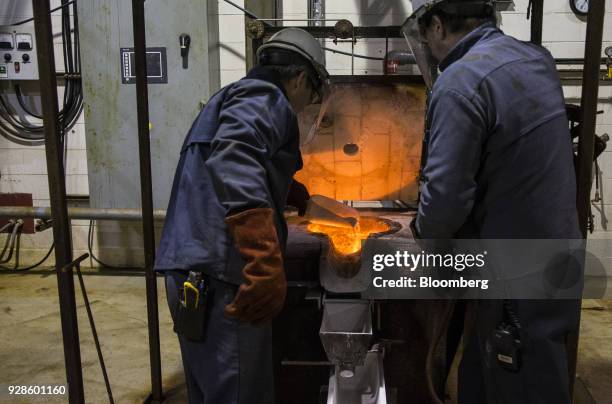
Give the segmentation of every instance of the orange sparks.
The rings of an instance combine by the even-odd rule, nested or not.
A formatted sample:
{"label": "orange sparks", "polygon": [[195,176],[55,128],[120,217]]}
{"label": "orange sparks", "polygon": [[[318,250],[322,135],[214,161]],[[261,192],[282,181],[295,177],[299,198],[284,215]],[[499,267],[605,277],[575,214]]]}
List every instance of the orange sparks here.
{"label": "orange sparks", "polygon": [[341,227],[317,223],[309,223],[307,228],[309,232],[323,234],[328,236],[335,251],[343,255],[350,255],[359,252],[362,247],[362,241],[365,240],[373,234],[382,233],[390,230],[389,225],[384,222],[373,217],[361,217],[358,224],[354,228],[348,227]]}

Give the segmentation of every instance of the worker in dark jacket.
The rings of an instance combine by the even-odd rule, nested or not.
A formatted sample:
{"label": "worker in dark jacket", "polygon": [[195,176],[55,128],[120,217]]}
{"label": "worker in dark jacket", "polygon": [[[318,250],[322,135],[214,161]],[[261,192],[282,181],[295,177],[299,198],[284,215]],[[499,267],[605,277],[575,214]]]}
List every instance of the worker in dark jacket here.
{"label": "worker in dark jacket", "polygon": [[156,270],[165,272],[168,299],[181,347],[190,403],[222,404],[273,403],[271,321],[282,309],[286,293],[286,282],[282,258],[287,238],[287,229],[283,214],[291,188],[293,195],[302,195],[301,200],[290,202],[303,208],[308,194],[304,187],[293,181],[293,176],[302,166],[300,146],[310,132],[300,134],[297,115],[309,105],[319,103],[325,92],[328,75],[323,65],[323,53],[318,41],[304,30],[289,28],[279,32],[258,49],[259,64],[241,80],[225,87],[211,98],[194,123],[182,148],[155,266]]}
{"label": "worker in dark jacket", "polygon": [[[413,0],[413,14],[404,25],[403,30],[426,80],[432,91],[428,110],[425,161],[418,215],[414,226],[418,237],[425,239],[478,238],[485,239],[576,239],[581,237],[577,220],[575,174],[564,98],[554,59],[545,48],[511,38],[496,27],[493,2],[482,0]],[[498,365],[491,355],[491,334],[501,321],[504,305],[499,301],[477,301],[476,323],[463,358],[459,380],[459,403],[570,403],[568,372],[565,338],[578,324],[579,306],[575,301],[522,301],[511,301],[527,339],[522,350],[523,359],[520,371],[512,372]],[[440,73],[435,83],[433,79],[438,69]]]}

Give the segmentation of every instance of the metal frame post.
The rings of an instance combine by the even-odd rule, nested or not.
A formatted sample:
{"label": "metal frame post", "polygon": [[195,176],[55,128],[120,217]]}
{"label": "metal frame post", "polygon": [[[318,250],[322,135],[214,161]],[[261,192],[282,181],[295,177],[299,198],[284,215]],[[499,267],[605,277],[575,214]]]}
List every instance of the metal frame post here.
{"label": "metal frame post", "polygon": [[594,151],[594,138],[596,128],[601,59],[604,20],[605,12],[605,0],[592,0],[589,9],[585,47],[585,56],[581,102],[581,121],[582,129],[579,140],[578,153],[578,187],[577,200],[580,228],[585,239],[587,234],[590,200]]}
{"label": "metal frame post", "polygon": [[58,289],[64,353],[69,399],[69,403],[84,403],[84,391],[82,374],[78,325],[72,267],[68,266],[72,261],[72,251],[70,222],[67,211],[63,149],[58,111],[58,100],[50,6],[49,0],[32,0],[39,67],[39,77],[45,134],[45,144],[49,189],[51,209],[54,220],[53,225],[53,234],[55,245],[55,261]]}
{"label": "metal frame post", "polygon": [[146,52],[145,13],[144,0],[132,0],[133,27],[135,62],[139,152],[143,230],[143,236],[145,260],[147,309],[152,391],[148,402],[163,402],[158,306],[157,299],[157,278],[153,269],[155,254],[155,242],[152,185],[149,121]]}
{"label": "metal frame post", "polygon": [[[274,0],[244,0],[244,8],[253,13],[253,17],[262,18],[270,18],[274,19],[278,18],[282,18],[282,1]],[[245,45],[245,52],[246,68],[247,72],[257,64],[257,59],[253,50],[257,48],[249,45],[247,35],[247,41]],[[245,23],[249,21],[252,17],[245,15]],[[283,26],[275,20],[274,25]]]}
{"label": "metal frame post", "polygon": [[542,45],[543,31],[544,2],[544,0],[532,0],[531,19],[531,42],[538,45]]}
{"label": "metal frame post", "polygon": [[[580,227],[583,237],[587,238],[590,211],[595,134],[597,118],[598,96],[605,9],[605,0],[591,0],[589,7],[589,11],[587,19],[587,29],[585,45],[585,56],[583,76],[583,83],[581,101],[581,120],[582,130],[579,138],[578,149],[577,203]],[[570,384],[570,396],[573,397],[576,376],[579,336],[580,329],[579,325],[567,338],[566,345],[568,356],[568,368]]]}

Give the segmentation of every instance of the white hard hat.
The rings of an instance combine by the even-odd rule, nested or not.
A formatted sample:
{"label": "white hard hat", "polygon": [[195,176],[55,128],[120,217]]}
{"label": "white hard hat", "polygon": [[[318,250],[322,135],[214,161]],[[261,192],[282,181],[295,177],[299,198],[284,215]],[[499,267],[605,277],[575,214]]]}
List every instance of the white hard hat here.
{"label": "white hard hat", "polygon": [[[318,81],[317,87],[324,85],[329,78],[329,74],[324,65],[324,53],[320,43],[310,34],[301,28],[284,28],[275,34],[265,43],[258,48],[257,52],[257,56],[260,61],[266,61],[266,57],[275,52],[266,52],[277,49],[290,51],[300,56],[308,62],[313,69],[316,76],[318,76],[313,78]],[[274,61],[269,61],[268,64],[275,64]]]}
{"label": "white hard hat", "polygon": [[411,1],[412,5],[413,15],[419,12],[422,8],[427,6],[429,8],[434,7],[432,6],[445,0],[413,0]]}

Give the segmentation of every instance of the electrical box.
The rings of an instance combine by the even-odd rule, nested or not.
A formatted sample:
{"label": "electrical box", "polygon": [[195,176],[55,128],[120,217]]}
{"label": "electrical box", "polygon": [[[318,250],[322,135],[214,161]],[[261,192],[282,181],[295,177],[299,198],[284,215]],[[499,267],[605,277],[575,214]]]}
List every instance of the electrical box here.
{"label": "electrical box", "polygon": [[35,44],[35,36],[33,23],[16,26],[0,26],[0,80],[38,80],[38,73],[37,52]]}
{"label": "electrical box", "polygon": [[[133,42],[132,2],[111,0],[78,1],[78,13],[81,49],[90,205],[97,208],[137,208],[141,207],[136,93]],[[178,8],[176,2],[164,0],[147,0],[145,4],[148,83],[152,169],[154,204],[156,209],[166,209],[182,144],[186,135],[204,102],[219,89],[218,12],[217,0],[182,0]],[[187,49],[185,39],[188,35],[189,41]]]}

